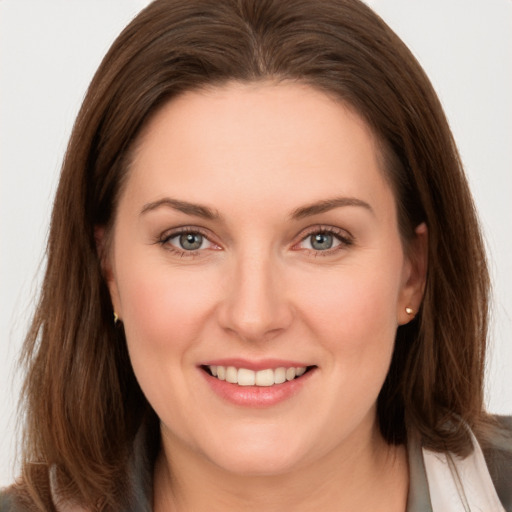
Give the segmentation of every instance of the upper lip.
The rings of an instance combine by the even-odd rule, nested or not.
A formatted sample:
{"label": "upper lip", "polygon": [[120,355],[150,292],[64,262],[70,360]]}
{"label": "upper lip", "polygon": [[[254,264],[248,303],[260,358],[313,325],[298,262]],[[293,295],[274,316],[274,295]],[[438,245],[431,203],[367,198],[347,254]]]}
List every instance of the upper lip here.
{"label": "upper lip", "polygon": [[282,367],[288,368],[293,367],[305,367],[312,366],[311,364],[307,364],[299,361],[279,359],[271,359],[251,360],[240,358],[225,358],[221,359],[207,360],[199,366],[220,366],[227,367],[231,366],[239,369],[242,368],[257,371],[267,369],[276,369]]}

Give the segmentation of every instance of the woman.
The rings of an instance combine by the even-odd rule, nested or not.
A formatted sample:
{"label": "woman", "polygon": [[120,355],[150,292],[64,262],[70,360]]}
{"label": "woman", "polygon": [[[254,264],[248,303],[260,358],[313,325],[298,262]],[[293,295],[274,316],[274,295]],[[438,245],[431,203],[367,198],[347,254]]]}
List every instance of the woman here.
{"label": "woman", "polygon": [[408,50],[379,18],[358,1],[155,1],[132,22],[113,45],[92,82],[69,144],[54,207],[49,243],[47,272],[39,305],[24,349],[28,371],[25,390],[27,420],[22,478],[3,498],[6,510],[252,510],[257,508],[307,510],[512,510],[510,421],[488,418],[483,407],[483,375],[487,321],[488,280],[484,252],[471,197],[446,120],[426,76]]}

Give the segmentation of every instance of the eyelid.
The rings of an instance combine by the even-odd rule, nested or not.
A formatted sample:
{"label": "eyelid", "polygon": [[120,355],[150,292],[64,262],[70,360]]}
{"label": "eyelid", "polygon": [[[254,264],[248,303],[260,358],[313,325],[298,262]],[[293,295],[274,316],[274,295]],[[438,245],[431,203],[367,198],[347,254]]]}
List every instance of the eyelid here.
{"label": "eyelid", "polygon": [[[308,251],[315,254],[315,256],[322,255],[328,255],[347,248],[354,244],[354,238],[352,234],[345,229],[329,225],[315,225],[302,230],[298,237],[298,241],[294,242],[292,246],[292,250],[299,250]],[[217,242],[213,240],[213,236],[210,231],[198,226],[188,225],[178,226],[163,232],[156,238],[155,243],[159,244],[168,250],[182,256],[197,256],[200,252],[204,252],[206,249],[191,250],[187,251],[168,243],[170,239],[186,233],[197,233],[204,237],[208,242],[214,246],[212,250],[220,250],[222,247]],[[318,233],[326,233],[334,236],[340,243],[332,248],[324,250],[318,250],[308,249],[297,247],[310,236]]]}
{"label": "eyelid", "polygon": [[197,233],[202,235],[209,239],[211,238],[210,232],[198,226],[188,225],[183,225],[168,229],[164,231],[158,236],[158,240],[162,240],[171,238],[178,235],[186,233]]}
{"label": "eyelid", "polygon": [[212,240],[213,237],[209,231],[197,226],[186,225],[184,226],[179,226],[165,231],[158,236],[155,242],[159,244],[167,250],[182,256],[195,256],[208,249],[186,250],[180,249],[180,248],[169,243],[170,240],[183,234],[190,233],[198,234],[205,238],[208,242],[214,246],[214,250],[220,249],[220,245],[216,242]]}
{"label": "eyelid", "polygon": [[[315,226],[311,226],[302,231],[299,236],[299,240],[293,244],[292,249],[312,252],[316,255],[328,255],[351,246],[354,242],[354,238],[351,233],[344,229],[333,226],[325,225],[317,225]],[[320,250],[304,249],[297,247],[309,237],[319,233],[326,233],[334,236],[340,243],[340,244],[332,248],[321,251]]]}

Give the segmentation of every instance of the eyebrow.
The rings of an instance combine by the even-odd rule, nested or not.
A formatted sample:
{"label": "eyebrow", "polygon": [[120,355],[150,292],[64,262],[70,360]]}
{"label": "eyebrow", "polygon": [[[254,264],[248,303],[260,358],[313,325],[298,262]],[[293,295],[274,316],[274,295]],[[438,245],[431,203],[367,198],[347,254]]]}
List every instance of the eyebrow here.
{"label": "eyebrow", "polygon": [[141,210],[140,215],[147,213],[163,206],[169,207],[186,214],[210,220],[218,219],[220,216],[218,212],[208,207],[180,200],[169,198],[163,198],[163,199],[153,202],[145,204]]}
{"label": "eyebrow", "polygon": [[[298,220],[329,211],[336,208],[350,206],[361,207],[373,213],[372,207],[366,202],[357,198],[347,197],[340,197],[320,201],[295,209],[291,214],[291,219]],[[220,219],[220,214],[216,211],[206,206],[192,203],[167,197],[144,205],[139,215],[141,215],[159,208],[163,206],[169,207],[185,214],[211,220]]]}
{"label": "eyebrow", "polygon": [[352,197],[339,197],[337,198],[322,200],[296,209],[291,213],[291,218],[297,220],[307,217],[323,213],[339,207],[345,207],[350,206],[361,207],[373,213],[374,211],[368,202]]}

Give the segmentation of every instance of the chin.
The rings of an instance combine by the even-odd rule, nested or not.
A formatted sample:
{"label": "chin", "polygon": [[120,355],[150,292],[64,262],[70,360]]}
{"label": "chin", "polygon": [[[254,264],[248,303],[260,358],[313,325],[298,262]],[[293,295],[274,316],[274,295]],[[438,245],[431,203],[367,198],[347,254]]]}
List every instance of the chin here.
{"label": "chin", "polygon": [[242,476],[269,476],[283,474],[291,471],[303,464],[306,457],[307,448],[300,440],[280,435],[267,432],[266,434],[261,433],[237,437],[231,436],[228,442],[225,438],[216,445],[204,450],[210,460],[217,466],[230,473]]}
{"label": "chin", "polygon": [[281,451],[275,450],[263,453],[261,452],[255,453],[251,451],[242,450],[232,454],[224,454],[213,461],[218,467],[229,473],[240,476],[251,477],[263,477],[274,476],[288,473],[300,466],[300,457],[296,457],[287,455]]}

